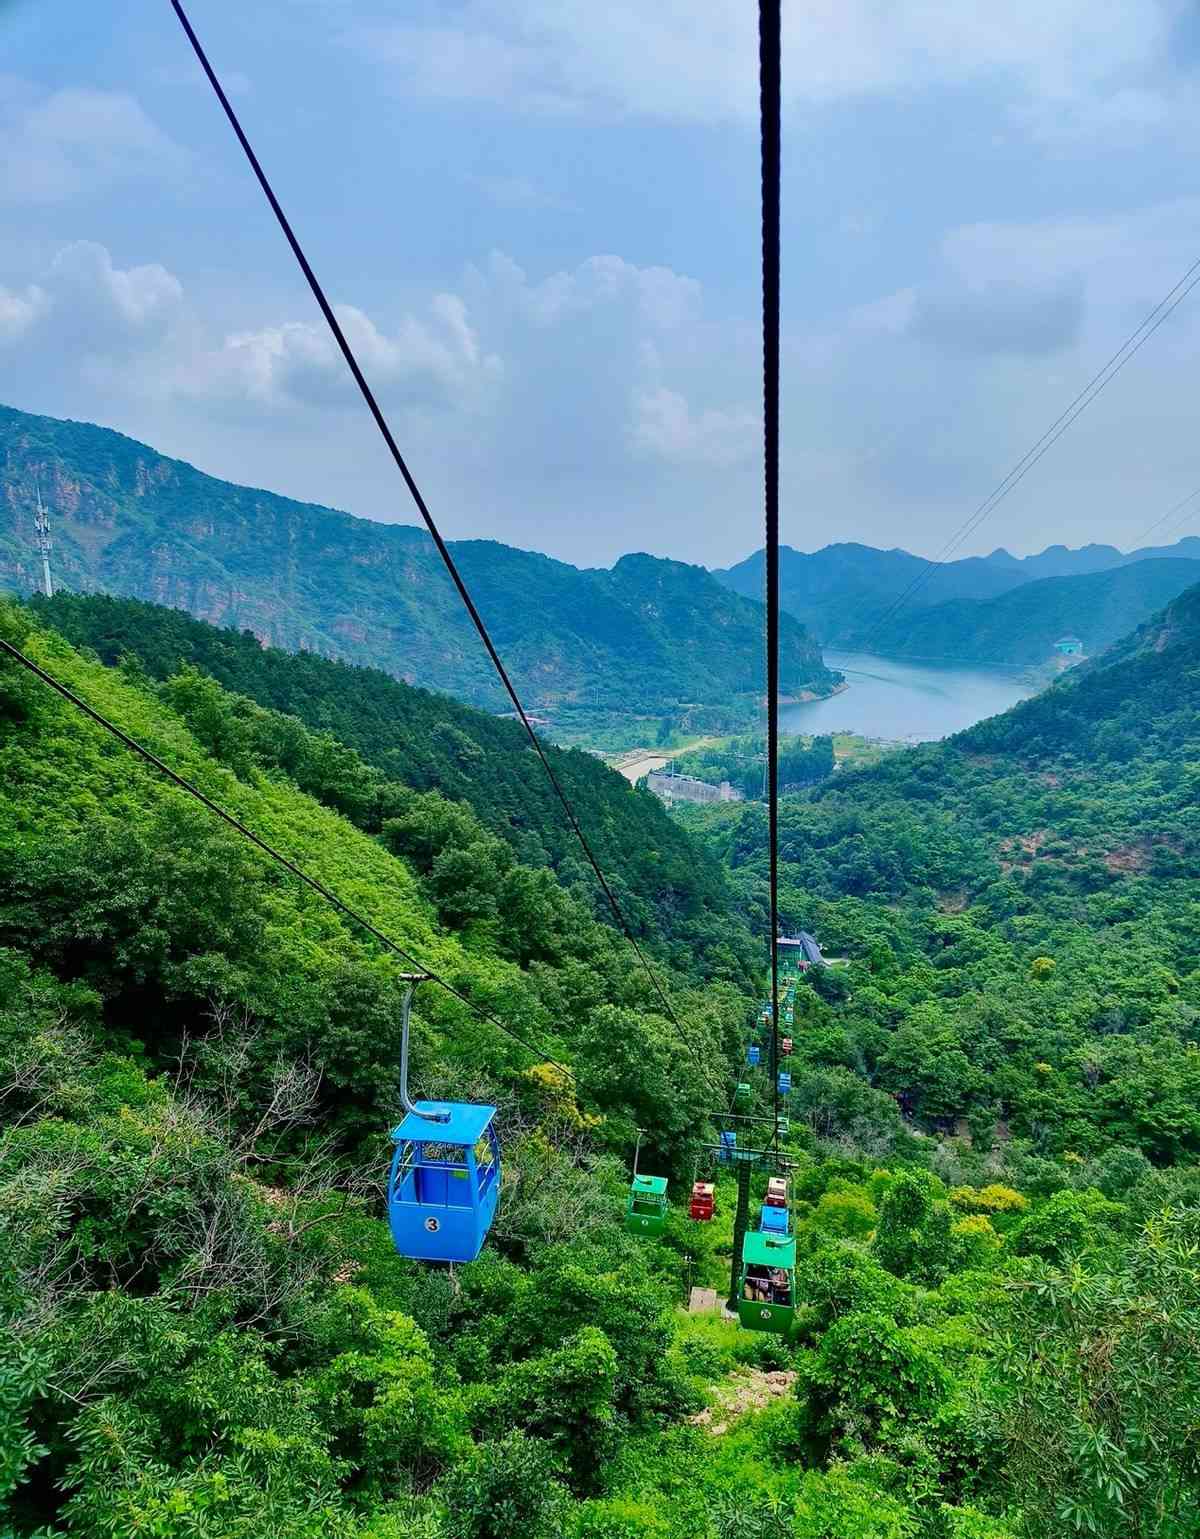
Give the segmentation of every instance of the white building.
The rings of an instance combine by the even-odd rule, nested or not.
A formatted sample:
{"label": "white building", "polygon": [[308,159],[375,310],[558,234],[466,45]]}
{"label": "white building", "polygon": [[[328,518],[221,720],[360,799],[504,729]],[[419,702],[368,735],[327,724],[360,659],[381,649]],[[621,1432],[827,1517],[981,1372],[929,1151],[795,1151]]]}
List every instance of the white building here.
{"label": "white building", "polygon": [[699,803],[742,801],[745,795],[725,780],[718,785],[691,777],[666,774],[662,772],[651,772],[647,778],[648,788],[667,803],[677,800]]}

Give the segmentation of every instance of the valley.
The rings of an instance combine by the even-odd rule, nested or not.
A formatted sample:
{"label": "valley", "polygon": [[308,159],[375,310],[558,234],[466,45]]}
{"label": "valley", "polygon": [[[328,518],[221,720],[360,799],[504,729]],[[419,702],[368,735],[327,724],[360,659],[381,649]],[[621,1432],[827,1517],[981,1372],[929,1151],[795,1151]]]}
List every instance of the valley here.
{"label": "valley", "polygon": [[1200,1539],[1200,491],[1194,418],[1200,299],[1194,140],[1200,9],[1181,0],[1013,5],[544,3],[0,3],[0,907],[0,1539]]}
{"label": "valley", "polygon": [[[283,652],[153,605],[91,596],[0,607],[0,632],[452,979],[459,997],[427,987],[416,1011],[413,1073],[428,1092],[486,1098],[500,1109],[504,1192],[483,1254],[446,1273],[396,1255],[379,1207],[379,1170],[394,1109],[400,963],[24,672],[0,662],[0,1226],[13,1532],[98,1536],[203,1511],[213,1481],[242,1529],[315,1539],[695,1539],[1041,1539],[1070,1501],[1104,1539],[1122,1539],[1129,1513],[1157,1539],[1184,1539],[1155,1518],[1195,1482],[1185,1433],[1198,1398],[1194,1250],[1200,1231],[1200,967],[1193,913],[1200,847],[1191,764],[1200,720],[1200,587],[1049,689],[940,742],[873,755],[819,738],[845,765],[781,802],[781,908],[788,930],[811,929],[837,964],[793,976],[786,1156],[797,1304],[788,1336],[757,1333],[686,1301],[726,1296],[738,1184],[708,1149],[722,1120],[706,1080],[745,1077],[754,1115],[771,1116],[772,1086],[744,1055],[764,971],[747,919],[764,911],[765,810],[753,803],[663,809],[589,754],[555,751],[687,1028],[682,1044],[535,788],[515,725],[345,664]],[[633,1237],[622,1214],[638,1127],[642,1168],[662,1172],[670,1201],[661,1237]],[[1083,1448],[1099,1434],[1136,1472],[1116,1507]],[[698,1168],[716,1181],[712,1222],[689,1219],[686,1194]],[[766,1197],[766,1172],[752,1173],[754,1210]]]}
{"label": "valley", "polygon": [[[1041,1539],[1068,1509],[1100,1539],[1189,1539],[1171,1504],[1200,1494],[1188,1438],[1200,1392],[1200,1295],[1191,1258],[1200,1239],[1200,955],[1197,944],[1200,591],[1185,555],[1115,563],[1095,551],[969,569],[974,596],[916,608],[894,655],[821,649],[796,624],[786,694],[822,697],[780,706],[779,909],[785,937],[819,948],[785,979],[779,1079],[763,1025],[769,897],[757,606],[697,568],[633,556],[591,575],[500,546],[469,571],[502,610],[537,570],[555,689],[535,709],[548,763],[605,875],[598,880],[523,729],[459,669],[435,692],[379,667],[302,627],[280,644],[142,598],[90,591],[0,601],[0,1109],[0,1421],[8,1462],[0,1514],[19,1538],[272,1534],[298,1539]],[[410,1073],[419,1093],[495,1115],[498,1203],[478,1253],[443,1267],[397,1247],[388,1167],[411,964],[430,972],[413,1005]],[[772,1330],[748,1329],[742,1275],[770,1208],[788,1225],[790,1266],[770,1273]],[[68,552],[106,496],[113,521],[133,518],[119,459],[75,478],[95,501],[66,524]],[[1031,656],[1006,668],[899,656],[905,644],[990,648],[1024,630]],[[662,802],[638,783],[665,761],[747,800]],[[16,663],[24,656],[161,759],[172,781]],[[1099,617],[1074,649],[1040,671],[1041,631],[1082,610]],[[9,476],[8,578],[19,587],[26,557],[22,481]],[[607,697],[614,617],[639,647],[621,654],[632,698]],[[738,1174],[736,1130],[765,1124],[778,1147]],[[65,443],[21,423],[20,474]],[[662,1189],[654,1231],[643,1230],[630,1168]],[[291,866],[213,816],[181,780],[235,817]],[[230,518],[267,496],[216,484]],[[296,534],[322,510],[271,507]],[[66,470],[49,468],[57,515],[70,499]],[[420,641],[448,668],[447,632]],[[359,538],[332,513],[328,539]],[[160,471],[184,495],[187,466]]]}

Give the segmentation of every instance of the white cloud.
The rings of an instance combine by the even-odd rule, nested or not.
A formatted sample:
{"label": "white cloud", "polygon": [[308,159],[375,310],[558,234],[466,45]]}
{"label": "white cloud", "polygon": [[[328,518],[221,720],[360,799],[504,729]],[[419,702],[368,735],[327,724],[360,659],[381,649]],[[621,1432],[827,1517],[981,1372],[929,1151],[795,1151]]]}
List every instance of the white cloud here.
{"label": "white cloud", "polygon": [[683,395],[661,385],[651,388],[640,388],[633,391],[631,433],[633,445],[640,452],[678,466],[730,468],[753,459],[761,452],[761,419],[752,411],[708,409],[695,413]]}
{"label": "white cloud", "polygon": [[1105,215],[1061,215],[1034,221],[980,222],[951,230],[943,240],[941,254],[946,269],[961,280],[976,284],[1001,281],[1044,283],[1079,276],[1101,300],[1124,302],[1166,291],[1200,251],[1200,198],[1190,197]]}
{"label": "white cloud", "polygon": [[114,266],[108,249],[97,243],[79,240],[62,247],[42,273],[21,292],[0,287],[0,343],[13,342],[36,331],[61,356],[69,357],[76,366],[100,358],[122,356],[158,344],[180,312],[184,293],[178,279],[157,263],[121,269]]}
{"label": "white cloud", "polygon": [[186,155],[156,126],[131,94],[83,88],[65,88],[43,96],[11,80],[0,101],[0,200],[28,204],[57,204],[97,192],[115,182],[179,171]]}
{"label": "white cloud", "polygon": [[[757,111],[757,42],[753,8],[738,0],[613,0],[601,7],[584,0],[462,0],[449,26],[442,10],[430,25],[360,23],[348,35],[353,44],[390,72],[398,89],[441,99],[487,101],[535,111],[591,110],[699,120],[752,119]],[[1031,96],[1070,100],[1128,88],[1131,77],[1161,61],[1183,0],[1019,0],[998,7],[948,0],[809,0],[785,8],[784,91],[790,103],[820,103],[930,85],[964,86],[993,78],[1013,81]]]}
{"label": "white cloud", "polygon": [[32,284],[26,287],[22,294],[0,286],[0,345],[18,340],[36,324],[47,306],[48,298],[44,290]]}
{"label": "white cloud", "polygon": [[[406,314],[392,332],[383,331],[363,310],[346,304],[335,307],[339,322],[372,387],[395,404],[472,403],[482,388],[496,381],[504,371],[499,357],[482,351],[461,297],[443,293],[432,297],[428,319]],[[290,321],[251,332],[236,333],[198,362],[193,377],[203,393],[239,397],[273,407],[335,403],[353,398],[356,389],[342,356],[324,324]]]}
{"label": "white cloud", "polygon": [[62,308],[70,298],[109,335],[114,326],[122,332],[144,332],[164,325],[182,301],[183,289],[179,279],[156,262],[122,270],[114,267],[109,250],[96,242],[76,241],[60,249],[44,277],[56,307]]}
{"label": "white cloud", "polygon": [[[932,551],[973,511],[1187,271],[1200,249],[1200,199],[1181,199],[1117,213],[965,225],[946,234],[928,281],[847,313],[841,325],[805,342],[803,358],[784,354],[791,430],[784,435],[784,505],[821,507],[835,528],[839,513],[858,537]],[[1200,475],[1192,423],[1194,359],[1200,340],[1199,288],[1176,309],[973,537],[970,549],[983,551],[999,543],[1030,550],[1058,537],[1077,543],[1106,538],[1126,546],[1153,516],[1192,489]]]}
{"label": "white cloud", "polygon": [[532,284],[524,270],[504,253],[493,252],[483,273],[474,270],[472,277],[539,327],[550,327],[607,306],[632,302],[639,321],[655,330],[669,330],[694,320],[701,302],[701,286],[697,280],[661,266],[639,267],[611,253],[590,257],[571,270],[562,270]]}

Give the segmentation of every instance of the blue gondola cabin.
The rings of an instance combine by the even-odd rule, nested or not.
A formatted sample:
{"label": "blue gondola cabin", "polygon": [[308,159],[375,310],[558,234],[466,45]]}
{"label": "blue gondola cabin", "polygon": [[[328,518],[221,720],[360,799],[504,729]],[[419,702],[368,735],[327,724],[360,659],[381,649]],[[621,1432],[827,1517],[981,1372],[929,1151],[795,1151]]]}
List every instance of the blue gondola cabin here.
{"label": "blue gondola cabin", "polygon": [[476,1104],[417,1102],[418,1111],[447,1114],[443,1122],[410,1112],[392,1133],[395,1144],[388,1189],[388,1214],[393,1241],[398,1252],[413,1259],[434,1262],[466,1262],[476,1259],[495,1215],[500,1185],[500,1153],[493,1123],[496,1107]]}
{"label": "blue gondola cabin", "polygon": [[758,1066],[760,1059],[760,1046],[752,1044],[748,1047],[747,1054],[747,1061],[750,1067],[754,1067]]}
{"label": "blue gondola cabin", "polygon": [[787,1237],[791,1234],[790,1225],[790,1215],[788,1209],[765,1204],[761,1209],[759,1228],[761,1233]]}
{"label": "blue gondola cabin", "polygon": [[737,1136],[735,1131],[725,1131],[720,1133],[720,1146],[718,1152],[718,1162],[722,1164],[732,1163],[736,1152]]}
{"label": "blue gondola cabin", "polygon": [[787,1071],[781,1071],[778,1076],[778,1091],[781,1096],[785,1096],[790,1093],[791,1085],[791,1074]]}

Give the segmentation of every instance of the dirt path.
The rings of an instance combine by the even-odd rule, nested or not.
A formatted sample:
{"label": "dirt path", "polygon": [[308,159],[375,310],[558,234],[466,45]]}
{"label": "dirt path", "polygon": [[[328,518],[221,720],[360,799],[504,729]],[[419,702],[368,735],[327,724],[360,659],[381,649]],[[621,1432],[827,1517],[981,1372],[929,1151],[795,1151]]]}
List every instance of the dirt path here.
{"label": "dirt path", "polygon": [[764,1371],[748,1367],[721,1384],[713,1387],[716,1403],[690,1418],[692,1424],[703,1427],[716,1437],[725,1434],[736,1419],[747,1412],[762,1409],[790,1392],[797,1376],[792,1370]]}

